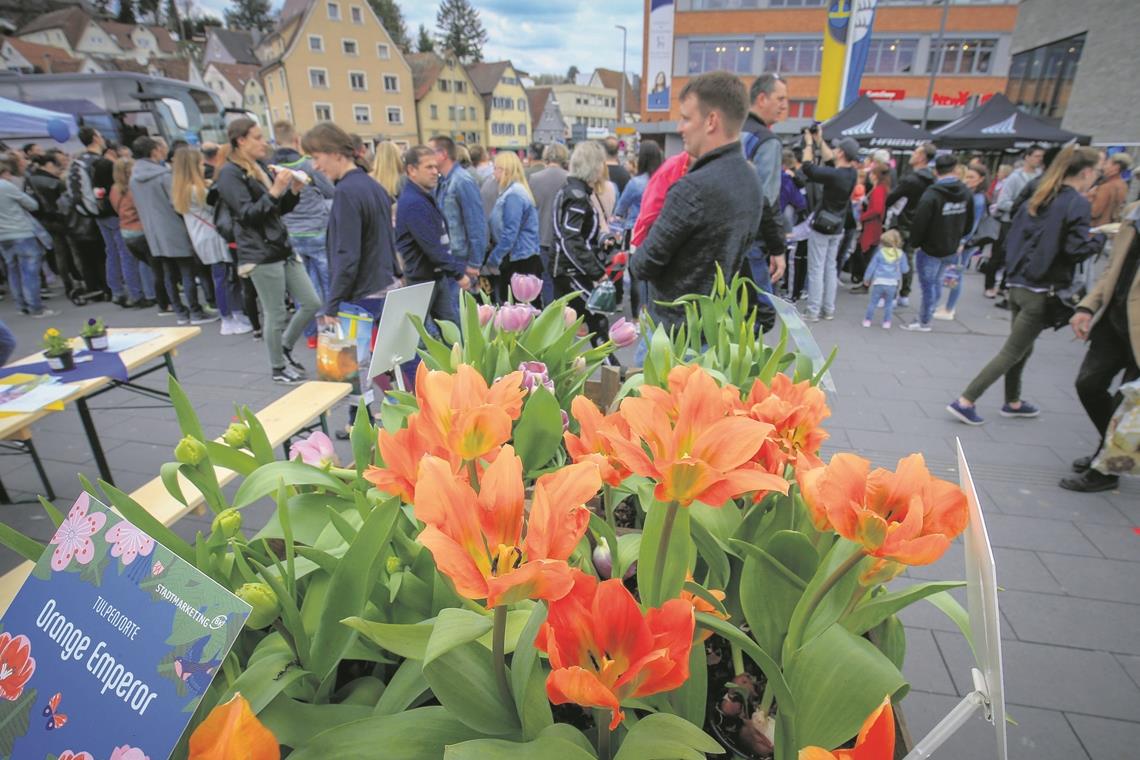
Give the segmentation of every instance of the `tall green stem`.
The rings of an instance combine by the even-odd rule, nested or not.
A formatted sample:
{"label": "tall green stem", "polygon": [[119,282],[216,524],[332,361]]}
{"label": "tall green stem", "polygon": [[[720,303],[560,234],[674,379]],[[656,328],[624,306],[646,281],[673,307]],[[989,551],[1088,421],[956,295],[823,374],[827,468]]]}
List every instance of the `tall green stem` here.
{"label": "tall green stem", "polygon": [[617,527],[616,522],[614,498],[613,490],[612,486],[605,484],[603,487],[603,502],[607,524],[616,532]]}
{"label": "tall green stem", "polygon": [[612,733],[609,727],[610,716],[607,710],[599,709],[594,709],[594,716],[597,732],[597,747],[599,760],[611,760],[612,756],[611,743]]}
{"label": "tall green stem", "polygon": [[505,652],[505,644],[508,615],[508,608],[504,605],[495,606],[493,625],[493,637],[492,646],[495,674],[500,696],[504,704],[508,706],[513,705],[513,699],[507,675]]}
{"label": "tall green stem", "polygon": [[809,599],[805,607],[803,615],[793,616],[786,641],[787,651],[793,652],[799,649],[803,642],[802,639],[808,622],[821,602],[835,585],[866,556],[863,551],[857,551],[836,568],[832,573],[819,587]]}
{"label": "tall green stem", "polygon": [[671,536],[680,503],[674,500],[668,504],[655,559],[653,593],[655,597],[648,602],[653,606],[660,606],[663,602],[662,587],[667,554]]}
{"label": "tall green stem", "polygon": [[467,467],[471,488],[478,493],[480,485],[479,482],[477,465],[475,460],[469,460],[467,463]]}

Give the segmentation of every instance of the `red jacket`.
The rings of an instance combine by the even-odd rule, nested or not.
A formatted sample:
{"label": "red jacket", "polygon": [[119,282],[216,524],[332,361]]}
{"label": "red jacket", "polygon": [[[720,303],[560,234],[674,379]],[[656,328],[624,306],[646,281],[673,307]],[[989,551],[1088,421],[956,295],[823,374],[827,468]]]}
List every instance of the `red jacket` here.
{"label": "red jacket", "polygon": [[874,187],[866,197],[864,210],[860,218],[862,225],[862,231],[859,241],[861,251],[868,252],[875,246],[879,244],[883,231],[883,224],[885,219],[887,190],[885,185],[879,184]]}
{"label": "red jacket", "polygon": [[640,211],[633,230],[631,240],[632,246],[640,246],[646,238],[652,225],[661,212],[668,189],[686,173],[690,162],[689,154],[683,151],[664,161],[648,182],[642,197]]}

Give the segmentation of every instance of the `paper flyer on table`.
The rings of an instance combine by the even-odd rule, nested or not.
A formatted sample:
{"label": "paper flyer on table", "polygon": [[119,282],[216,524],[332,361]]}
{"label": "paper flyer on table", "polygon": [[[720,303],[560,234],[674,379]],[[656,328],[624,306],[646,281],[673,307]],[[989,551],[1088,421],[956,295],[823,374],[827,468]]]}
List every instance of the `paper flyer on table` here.
{"label": "paper flyer on table", "polygon": [[74,392],[76,385],[57,382],[55,378],[41,375],[26,375],[16,374],[0,380],[0,414],[14,414],[31,413],[50,406],[55,405],[56,410],[63,409],[59,402]]}

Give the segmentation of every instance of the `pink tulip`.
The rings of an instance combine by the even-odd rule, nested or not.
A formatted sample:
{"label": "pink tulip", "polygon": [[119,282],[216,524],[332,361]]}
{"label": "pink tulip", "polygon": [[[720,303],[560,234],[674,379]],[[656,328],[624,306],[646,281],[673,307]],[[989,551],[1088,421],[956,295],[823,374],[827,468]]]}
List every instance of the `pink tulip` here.
{"label": "pink tulip", "polygon": [[639,335],[636,325],[628,321],[624,317],[619,319],[610,327],[608,335],[610,340],[620,348],[627,347],[637,342]]}
{"label": "pink tulip", "polygon": [[543,283],[541,278],[531,275],[516,273],[511,276],[510,285],[515,299],[520,302],[531,303],[541,294]]}
{"label": "pink tulip", "polygon": [[519,332],[527,328],[533,319],[535,311],[530,305],[514,305],[508,304],[500,307],[494,317],[494,325],[501,330],[511,332]]}
{"label": "pink tulip", "polygon": [[477,308],[479,325],[482,327],[486,326],[494,317],[496,313],[495,307],[489,304],[481,304]]}
{"label": "pink tulip", "polygon": [[317,467],[326,467],[336,463],[336,456],[332,441],[327,435],[322,432],[316,431],[306,438],[295,442],[290,446],[289,460],[294,460],[299,457],[304,463]]}
{"label": "pink tulip", "polygon": [[563,321],[566,328],[570,328],[574,325],[578,318],[578,314],[572,307],[566,306],[563,312]]}
{"label": "pink tulip", "polygon": [[536,361],[528,361],[520,364],[518,370],[523,373],[523,378],[522,385],[529,393],[533,393],[538,387],[543,387],[551,393],[555,393],[555,387],[549,376],[547,367],[544,363]]}

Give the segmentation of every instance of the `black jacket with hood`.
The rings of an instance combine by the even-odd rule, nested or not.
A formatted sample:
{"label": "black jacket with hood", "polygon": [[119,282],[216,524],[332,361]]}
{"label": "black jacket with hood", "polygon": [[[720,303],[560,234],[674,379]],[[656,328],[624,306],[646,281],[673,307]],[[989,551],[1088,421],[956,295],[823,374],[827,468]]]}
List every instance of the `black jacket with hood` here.
{"label": "black jacket with hood", "polygon": [[[255,265],[288,260],[293,251],[282,216],[294,209],[299,199],[299,195],[289,190],[276,199],[271,196],[268,188],[230,160],[219,171],[214,187],[218,190],[221,200],[230,212],[239,268],[243,265]],[[266,166],[261,166],[272,181],[273,174]]]}
{"label": "black jacket with hood", "polygon": [[962,238],[972,226],[973,208],[973,198],[968,188],[958,178],[948,179],[943,178],[929,186],[922,194],[915,210],[910,233],[910,245],[916,249],[921,248],[927,255],[937,258],[946,258],[956,253]]}
{"label": "black jacket with hood", "polygon": [[1105,238],[1102,234],[1089,235],[1091,208],[1088,200],[1074,188],[1065,185],[1051,202],[1039,209],[1036,215],[1030,215],[1028,204],[1022,206],[1014,217],[1006,242],[1006,266],[1009,284],[1035,288],[1068,288],[1072,283],[1074,266],[1103,249]]}
{"label": "black jacket with hood", "polygon": [[923,193],[935,180],[933,172],[928,166],[906,174],[888,196],[886,200],[886,206],[888,210],[892,207],[901,199],[905,198],[907,202],[896,222],[896,227],[905,235],[910,231],[919,201]]}

